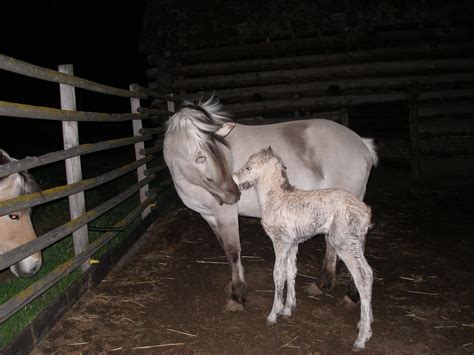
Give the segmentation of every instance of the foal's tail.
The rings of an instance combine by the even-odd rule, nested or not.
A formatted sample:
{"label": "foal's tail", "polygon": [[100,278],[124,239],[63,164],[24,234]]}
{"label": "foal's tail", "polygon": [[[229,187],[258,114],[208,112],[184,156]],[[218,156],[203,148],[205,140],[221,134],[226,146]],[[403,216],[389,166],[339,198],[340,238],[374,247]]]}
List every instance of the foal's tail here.
{"label": "foal's tail", "polygon": [[373,166],[376,166],[378,163],[378,157],[376,152],[376,148],[374,142],[374,140],[370,138],[363,138],[363,141],[365,145],[369,151],[372,161]]}

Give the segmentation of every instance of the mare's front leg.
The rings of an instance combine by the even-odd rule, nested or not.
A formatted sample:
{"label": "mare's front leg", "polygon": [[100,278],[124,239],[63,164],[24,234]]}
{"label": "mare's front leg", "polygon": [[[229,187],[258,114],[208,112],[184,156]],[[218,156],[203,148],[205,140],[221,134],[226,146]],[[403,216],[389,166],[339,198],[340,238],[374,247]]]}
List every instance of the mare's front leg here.
{"label": "mare's front leg", "polygon": [[[239,235],[238,216],[237,205],[223,205],[213,209],[214,215],[202,215],[214,232],[220,244],[224,251],[231,270],[231,298],[240,304],[244,303],[246,299],[246,284],[244,276],[244,270],[241,261],[241,248]],[[237,308],[228,308],[228,310],[241,310],[242,307]],[[233,307],[229,303],[228,307]]]}

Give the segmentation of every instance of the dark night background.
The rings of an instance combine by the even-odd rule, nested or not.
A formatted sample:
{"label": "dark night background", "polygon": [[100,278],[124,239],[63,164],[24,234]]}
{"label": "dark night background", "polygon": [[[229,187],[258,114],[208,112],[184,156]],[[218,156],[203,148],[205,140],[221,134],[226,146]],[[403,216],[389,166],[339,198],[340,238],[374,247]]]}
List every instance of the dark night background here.
{"label": "dark night background", "polygon": [[[40,66],[56,70],[59,64],[74,64],[75,75],[104,84],[126,89],[132,83],[146,84],[145,77],[144,55],[138,51],[145,1],[139,1],[92,1],[70,2],[47,0],[30,2],[10,2],[2,5],[0,24],[1,28],[0,47],[3,54]],[[61,123],[27,119],[1,117],[0,134],[1,147],[19,157],[28,154],[38,155],[49,151],[61,149]],[[0,71],[0,100],[59,108],[59,85],[6,72]],[[129,100],[125,98],[118,99],[98,94],[77,90],[76,94],[78,110],[105,112],[130,112]],[[101,131],[102,137],[126,135],[130,125],[116,124],[117,132],[109,134],[95,124],[81,124],[81,128],[91,133]],[[81,133],[81,142],[102,140],[101,136]]]}

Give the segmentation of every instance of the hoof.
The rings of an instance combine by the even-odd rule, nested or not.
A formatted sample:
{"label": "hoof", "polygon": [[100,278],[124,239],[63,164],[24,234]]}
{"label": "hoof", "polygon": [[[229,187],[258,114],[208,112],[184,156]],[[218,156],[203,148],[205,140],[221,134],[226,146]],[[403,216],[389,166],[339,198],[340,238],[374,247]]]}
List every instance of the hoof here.
{"label": "hoof", "polygon": [[239,303],[244,304],[246,301],[246,296],[247,290],[246,285],[245,283],[241,283],[239,288],[235,289],[232,283],[233,282],[229,282],[225,288],[224,290],[226,295],[235,301]]}
{"label": "hoof", "polygon": [[320,288],[315,284],[317,283],[311,283],[306,289],[305,291],[308,295],[313,296],[319,296],[323,293]]}
{"label": "hoof", "polygon": [[266,321],[267,325],[273,325],[277,323],[277,319],[276,316],[271,315],[267,317]]}
{"label": "hoof", "polygon": [[320,290],[331,290],[333,289],[335,285],[335,281],[334,277],[324,275],[318,280],[317,285]]}
{"label": "hoof", "polygon": [[239,312],[244,310],[244,308],[242,304],[235,301],[236,300],[230,299],[226,304],[224,308],[224,311],[227,312]]}
{"label": "hoof", "polygon": [[358,302],[354,302],[348,295],[345,295],[343,299],[344,308],[349,310],[357,308],[359,303]]}
{"label": "hoof", "polygon": [[364,350],[366,348],[362,347],[358,347],[354,345],[352,347],[352,352],[360,352]]}

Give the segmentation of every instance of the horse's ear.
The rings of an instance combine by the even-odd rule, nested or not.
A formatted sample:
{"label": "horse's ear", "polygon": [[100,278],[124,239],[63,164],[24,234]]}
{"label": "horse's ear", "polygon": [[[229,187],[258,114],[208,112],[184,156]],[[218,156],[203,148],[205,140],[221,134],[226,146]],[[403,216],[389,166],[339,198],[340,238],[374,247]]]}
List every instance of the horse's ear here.
{"label": "horse's ear", "polygon": [[272,145],[269,145],[268,150],[269,152],[273,153],[271,146]]}
{"label": "horse's ear", "polygon": [[2,165],[10,162],[13,160],[10,157],[4,150],[0,149],[0,165]]}
{"label": "horse's ear", "polygon": [[226,122],[228,123],[224,123],[215,133],[217,135],[223,138],[227,136],[236,125],[235,123],[231,122]]}

